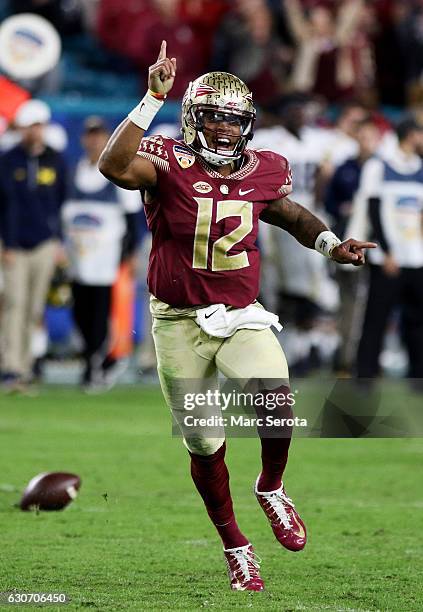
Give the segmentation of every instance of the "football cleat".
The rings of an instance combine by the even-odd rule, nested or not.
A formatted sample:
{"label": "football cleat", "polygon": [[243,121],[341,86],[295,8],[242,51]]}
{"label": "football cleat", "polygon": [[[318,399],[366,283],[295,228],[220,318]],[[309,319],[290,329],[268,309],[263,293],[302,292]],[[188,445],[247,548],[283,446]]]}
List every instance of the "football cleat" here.
{"label": "football cleat", "polygon": [[307,538],[305,525],[298,514],[292,501],[286,494],[283,485],[277,490],[269,492],[259,492],[257,488],[259,477],[255,485],[254,491],[257,499],[265,514],[269,521],[275,536],[282,546],[292,551],[299,551],[303,549],[306,543]]}
{"label": "football cleat", "polygon": [[242,547],[223,550],[227,566],[231,589],[243,591],[245,590],[256,591],[264,591],[264,584],[259,572],[260,564],[261,560],[255,555],[254,550],[250,543]]}

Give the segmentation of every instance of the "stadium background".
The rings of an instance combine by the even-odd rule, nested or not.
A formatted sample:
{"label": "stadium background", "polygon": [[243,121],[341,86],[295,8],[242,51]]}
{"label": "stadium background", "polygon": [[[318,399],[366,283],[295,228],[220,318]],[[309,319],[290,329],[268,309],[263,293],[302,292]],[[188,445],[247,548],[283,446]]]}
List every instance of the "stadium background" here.
{"label": "stadium background", "polygon": [[[260,600],[228,593],[217,543],[186,473],[186,457],[179,440],[170,440],[170,423],[160,391],[147,380],[137,379],[135,368],[126,382],[139,382],[139,387],[121,387],[104,396],[86,397],[72,386],[41,387],[38,397],[0,396],[1,410],[0,438],[0,512],[5,554],[1,555],[0,591],[20,590],[67,591],[75,608],[88,606],[100,609],[184,609],[248,607],[270,610],[421,610],[421,535],[417,526],[421,516],[421,444],[419,440],[303,440],[296,442],[288,473],[289,488],[312,528],[312,541],[303,558],[282,556],[255,513],[251,519],[251,482],[255,475],[254,441],[231,441],[230,463],[234,474],[234,491],[241,518],[266,559],[268,591]],[[200,73],[213,68],[212,35],[236,4],[251,27],[248,5],[261,14],[268,12],[255,0],[236,3],[204,0],[118,2],[110,0],[55,1],[5,0],[0,4],[0,20],[19,12],[35,12],[51,20],[60,33],[64,51],[58,68],[48,79],[22,84],[33,95],[46,101],[52,109],[53,120],[64,127],[69,141],[65,153],[72,164],[81,153],[80,136],[87,115],[102,115],[113,129],[146,91],[144,77],[154,40],[162,38],[162,32],[140,28],[138,35],[146,40],[147,57],[128,57],[118,52],[131,19],[155,29],[176,6],[178,13],[164,33],[193,30],[194,41],[206,30],[210,56]],[[359,45],[371,57],[372,69],[357,91],[325,98],[318,92],[321,124],[328,125],[335,120],[343,102],[360,98],[377,114],[391,123],[411,110],[420,113],[423,34],[421,1],[378,0],[363,3],[364,18]],[[21,516],[13,506],[24,484],[37,472],[65,468],[83,475],[82,496],[62,515]],[[283,44],[283,74],[277,94],[261,101],[268,110],[279,96],[290,93],[290,76],[297,49],[280,1],[268,2],[275,39]],[[178,123],[180,98],[167,101],[155,123]],[[319,5],[335,11],[349,2],[304,0],[302,7],[310,12]],[[50,382],[67,382],[66,366],[52,362]],[[397,382],[392,393],[419,404],[403,382]],[[142,307],[139,299],[135,328],[142,337]],[[156,515],[159,501],[172,511],[171,517]],[[272,92],[264,74],[254,86]],[[50,318],[50,332],[54,335],[57,323]],[[70,324],[66,313],[58,326]]]}
{"label": "stadium background", "polygon": [[[112,130],[142,96],[145,89],[148,65],[154,60],[153,46],[166,37],[179,60],[178,87],[154,121],[152,131],[160,124],[177,131],[180,114],[180,96],[187,80],[210,69],[243,70],[242,53],[250,41],[253,48],[249,56],[255,66],[245,74],[258,102],[258,128],[275,119],[279,102],[283,96],[299,89],[295,75],[296,65],[303,41],[297,39],[296,28],[312,28],[325,41],[315,69],[315,80],[300,88],[317,107],[317,124],[326,127],[334,126],[344,104],[353,100],[361,103],[372,112],[376,120],[385,130],[408,112],[420,113],[422,95],[420,77],[422,61],[421,20],[421,3],[414,1],[403,4],[394,0],[376,0],[372,2],[320,0],[287,1],[241,0],[237,2],[201,0],[139,0],[122,5],[114,0],[5,0],[1,5],[0,18],[31,11],[48,19],[60,33],[63,53],[58,66],[44,77],[20,82],[31,94],[46,101],[52,110],[53,120],[65,129],[67,142],[64,153],[70,164],[74,165],[82,152],[80,139],[85,118],[90,115],[102,115]],[[336,85],[336,23],[342,19],[350,28],[348,47],[352,57],[353,82],[344,88]],[[48,308],[46,320],[51,337],[59,340],[69,333],[71,322],[68,309]],[[146,306],[138,296],[135,310],[134,339],[137,344],[145,333],[142,323]],[[387,356],[388,368],[404,372],[404,356]],[[296,25],[295,12],[299,7],[304,10],[303,21]],[[141,235],[146,231],[144,219],[140,216]]]}

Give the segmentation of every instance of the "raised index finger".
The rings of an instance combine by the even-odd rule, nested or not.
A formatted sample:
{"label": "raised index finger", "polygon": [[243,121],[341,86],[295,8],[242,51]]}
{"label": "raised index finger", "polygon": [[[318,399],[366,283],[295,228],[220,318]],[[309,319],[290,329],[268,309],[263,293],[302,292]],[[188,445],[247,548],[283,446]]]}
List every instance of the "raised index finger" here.
{"label": "raised index finger", "polygon": [[157,61],[159,61],[166,58],[167,48],[167,43],[164,39],[161,44],[161,46]]}
{"label": "raised index finger", "polygon": [[357,241],[357,243],[353,244],[354,249],[363,249],[376,248],[378,245],[376,243],[372,242],[363,242]]}

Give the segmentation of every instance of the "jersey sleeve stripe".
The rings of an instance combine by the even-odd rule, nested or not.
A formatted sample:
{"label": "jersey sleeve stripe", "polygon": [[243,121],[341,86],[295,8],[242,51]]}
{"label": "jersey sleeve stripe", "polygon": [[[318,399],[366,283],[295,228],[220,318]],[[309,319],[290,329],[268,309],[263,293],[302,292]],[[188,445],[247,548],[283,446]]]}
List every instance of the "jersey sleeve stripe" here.
{"label": "jersey sleeve stripe", "polygon": [[162,159],[155,155],[142,151],[138,151],[137,154],[138,155],[150,161],[157,167],[166,172],[170,172],[170,165],[168,161]]}
{"label": "jersey sleeve stripe", "polygon": [[278,190],[278,193],[282,195],[282,196],[286,196],[292,192],[292,185],[290,184],[289,184],[281,186]]}

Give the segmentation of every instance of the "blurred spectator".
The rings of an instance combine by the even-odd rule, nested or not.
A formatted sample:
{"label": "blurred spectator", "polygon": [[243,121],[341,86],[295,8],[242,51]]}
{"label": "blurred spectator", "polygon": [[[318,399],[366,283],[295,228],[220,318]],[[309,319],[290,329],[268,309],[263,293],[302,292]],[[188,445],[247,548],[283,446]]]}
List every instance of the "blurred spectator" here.
{"label": "blurred spectator", "polygon": [[20,143],[2,156],[0,166],[0,184],[4,195],[3,206],[3,232],[4,294],[2,320],[2,358],[3,380],[9,387],[18,389],[31,379],[33,361],[30,348],[31,336],[34,329],[42,320],[46,297],[56,261],[63,258],[63,252],[58,242],[60,234],[60,209],[65,196],[66,168],[62,156],[44,143],[44,130],[50,119],[50,110],[46,104],[38,100],[30,100],[20,107],[15,118],[15,123],[22,133],[22,139]]}
{"label": "blurred spectator", "polygon": [[397,0],[373,0],[372,6],[374,13],[374,24],[372,38],[375,60],[376,84],[379,103],[404,106],[405,100],[405,59],[400,49],[396,24],[397,18],[397,7],[403,6],[406,11],[407,2],[397,2]]}
{"label": "blurred spectator", "polygon": [[322,162],[318,168],[316,180],[316,199],[320,202],[324,202],[328,184],[331,179],[336,168],[348,159],[357,156],[359,147],[356,136],[359,124],[364,121],[369,114],[362,105],[354,101],[350,101],[342,106],[334,128],[331,131],[331,136],[328,140]]}
{"label": "blurred spectator", "polygon": [[348,231],[357,231],[359,237],[368,234],[380,245],[369,253],[370,271],[370,285],[364,323],[357,358],[357,372],[359,377],[369,379],[376,377],[379,372],[379,357],[388,321],[395,306],[402,305],[403,337],[409,356],[409,377],[423,380],[423,238],[422,225],[423,203],[423,165],[419,153],[422,149],[423,130],[413,119],[407,119],[399,124],[397,129],[398,145],[394,153],[390,152],[384,158],[368,160],[363,168],[359,191]]}
{"label": "blurred spectator", "polygon": [[[283,320],[291,322],[291,329],[285,329],[284,346],[291,364],[303,373],[307,370],[310,355],[317,340],[314,331],[317,319],[323,310],[332,311],[336,309],[338,298],[336,285],[329,276],[327,262],[316,251],[304,248],[289,234],[269,225],[261,224],[261,242],[263,246],[262,279],[262,297],[268,309],[278,312]],[[318,169],[324,158],[331,136],[330,130],[308,126],[307,121],[309,100],[302,94],[292,94],[281,99],[279,107],[279,125],[256,131],[252,144],[253,148],[263,148],[275,151],[286,157],[290,161],[293,177],[293,199],[318,214],[316,198],[316,178]]]}
{"label": "blurred spectator", "polygon": [[82,21],[84,29],[92,35],[95,35],[97,27],[98,13],[99,9],[99,5],[101,0],[79,0],[79,5],[80,3]]}
{"label": "blurred spectator", "polygon": [[118,369],[113,359],[108,358],[112,287],[117,277],[121,259],[131,260],[137,245],[137,214],[142,206],[139,192],[120,189],[103,177],[96,165],[110,135],[107,126],[101,118],[93,116],[85,120],[82,142],[85,153],[78,163],[71,181],[67,200],[63,209],[63,228],[70,265],[69,273],[72,281],[74,319],[84,341],[84,370],[81,383],[87,391],[93,391],[112,384]]}
{"label": "blurred spectator", "polygon": [[293,65],[291,84],[293,89],[321,95],[326,99],[332,102],[367,93],[374,81],[372,52],[366,30],[366,6],[362,0],[346,0],[338,4],[337,15],[325,4],[317,3],[309,9],[307,16],[299,0],[284,0],[285,13],[297,50]]}
{"label": "blurred spectator", "polygon": [[363,123],[370,113],[357,101],[351,101],[342,105],[334,128],[332,132],[333,138],[328,155],[328,159],[334,169],[349,158],[358,154],[359,146],[357,139],[359,128]]}
{"label": "blurred spectator", "polygon": [[[337,168],[328,186],[325,202],[325,207],[331,218],[333,231],[340,237],[344,237],[348,220],[351,214],[354,196],[358,188],[363,165],[375,152],[380,140],[380,132],[372,119],[368,118],[364,120],[356,126],[356,138],[358,149],[357,156],[348,159]],[[362,321],[362,304],[361,299],[365,291],[365,283],[361,270],[351,267],[337,266],[336,275],[340,293],[340,306],[337,316],[340,344],[335,359],[335,369],[338,374],[351,374],[353,368],[359,333],[358,327]]]}
{"label": "blurred spectator", "polygon": [[232,0],[180,0],[180,14],[181,20],[185,21],[191,25],[200,36],[202,45],[209,60],[213,49],[215,35],[217,30],[225,15],[229,10],[232,4]]}
{"label": "blurred spectator", "polygon": [[119,0],[100,0],[98,8],[97,23],[97,31],[100,41],[110,50],[137,61],[141,60],[137,49],[134,54],[133,48],[134,44],[141,44],[137,39],[137,31],[138,25],[148,14],[148,3],[144,0],[134,0],[123,5]]}
{"label": "blurred spectator", "polygon": [[289,65],[292,60],[292,53],[290,48],[282,44],[276,35],[271,12],[265,0],[236,0],[232,10],[224,19],[217,33],[215,41],[215,51],[212,63],[213,69],[225,71],[235,74],[245,81],[252,91],[257,102],[263,104],[269,102],[282,93],[286,82],[286,77]]}
{"label": "blurred spectator", "polygon": [[[122,7],[120,0],[102,0],[99,7],[98,33],[102,42],[110,49],[132,59],[138,66],[143,79],[148,72],[148,67],[157,61],[156,48],[160,48],[161,40],[167,40],[169,55],[177,58],[178,76],[170,95],[174,98],[181,98],[190,81],[207,71],[209,62],[211,38],[225,4],[222,0],[181,1],[182,0],[137,0]],[[146,87],[144,80],[142,87]]]}
{"label": "blurred spectator", "polygon": [[325,207],[331,218],[333,231],[340,236],[344,236],[346,229],[347,221],[351,215],[353,199],[358,187],[363,164],[376,152],[380,139],[380,133],[378,128],[372,118],[364,118],[356,127],[356,135],[355,142],[357,146],[357,155],[348,159],[337,167],[333,176],[328,186],[325,201]]}
{"label": "blurred spectator", "polygon": [[[43,134],[44,144],[59,152],[63,152],[67,149],[68,143],[68,136],[64,127],[59,123],[52,121],[44,127]],[[18,145],[22,139],[22,131],[12,123],[4,133],[0,135],[0,152],[5,152]]]}
{"label": "blurred spectator", "polygon": [[423,103],[423,87],[422,83],[423,65],[423,0],[412,0],[406,3],[400,2],[396,2],[396,30],[400,53],[402,57],[405,69],[405,75],[402,75],[405,83],[410,103]]}
{"label": "blurred spectator", "polygon": [[10,12],[14,14],[25,13],[33,13],[41,16],[50,21],[61,34],[73,34],[81,31],[81,17],[82,13],[80,0],[9,0]]}

